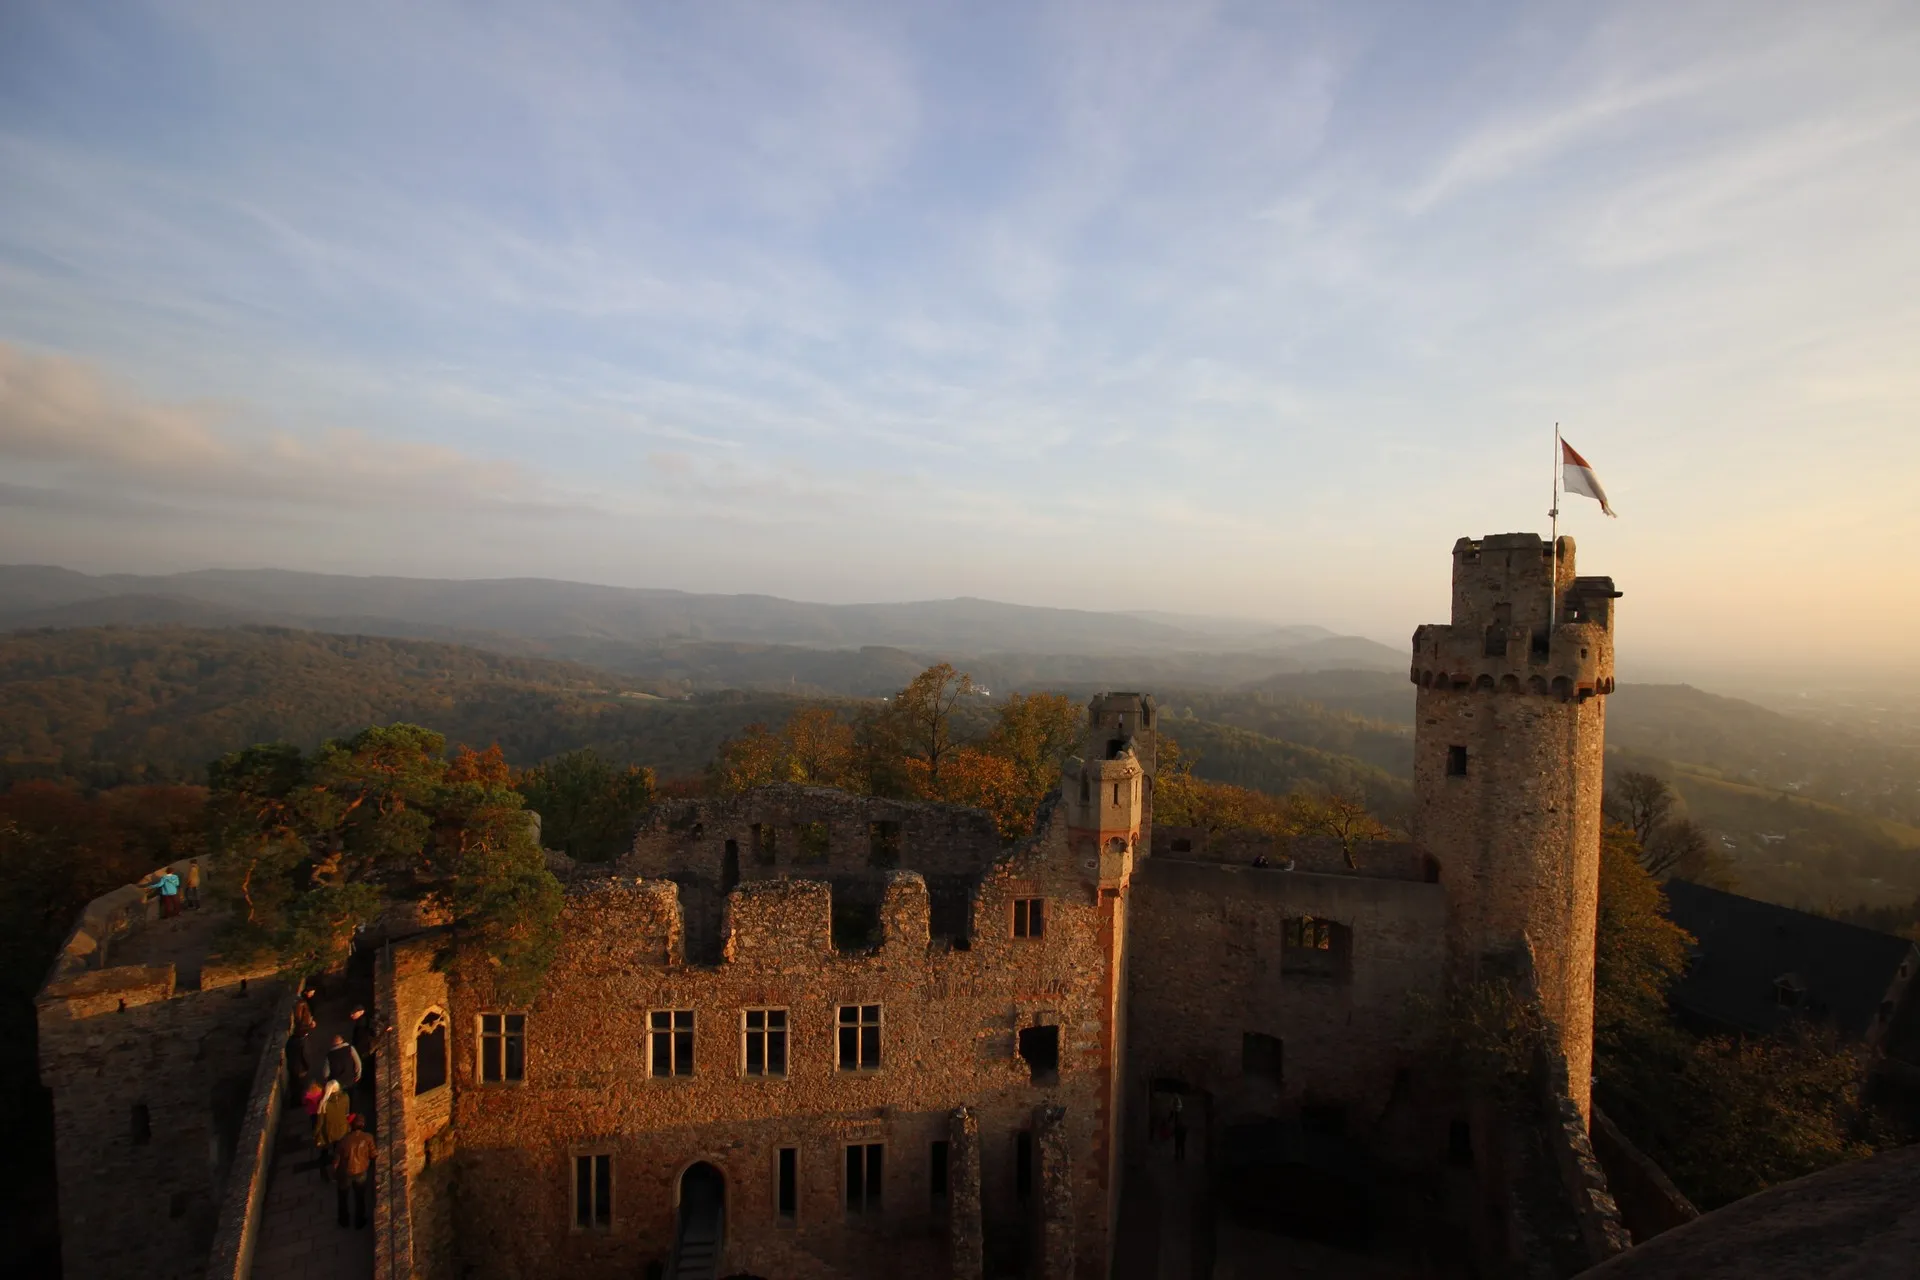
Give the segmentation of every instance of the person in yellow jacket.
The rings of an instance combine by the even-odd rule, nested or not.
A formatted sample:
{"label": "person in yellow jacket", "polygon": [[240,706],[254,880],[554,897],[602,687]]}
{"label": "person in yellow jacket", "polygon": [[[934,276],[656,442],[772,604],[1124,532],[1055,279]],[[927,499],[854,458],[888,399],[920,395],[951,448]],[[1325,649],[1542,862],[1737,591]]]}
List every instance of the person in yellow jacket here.
{"label": "person in yellow jacket", "polygon": [[314,1143],[320,1154],[319,1167],[324,1178],[327,1174],[335,1146],[349,1133],[351,1113],[348,1096],[337,1080],[329,1080],[315,1118]]}

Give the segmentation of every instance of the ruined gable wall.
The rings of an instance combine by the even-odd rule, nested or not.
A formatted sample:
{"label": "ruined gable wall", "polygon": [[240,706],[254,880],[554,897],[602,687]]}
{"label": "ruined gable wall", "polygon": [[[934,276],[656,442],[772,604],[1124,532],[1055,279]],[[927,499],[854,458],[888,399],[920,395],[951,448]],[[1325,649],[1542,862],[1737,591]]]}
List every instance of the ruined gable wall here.
{"label": "ruined gable wall", "polygon": [[[1381,1110],[1393,1089],[1395,1069],[1411,1063],[1411,993],[1436,994],[1443,967],[1446,908],[1443,887],[1425,882],[1266,869],[1154,857],[1136,870],[1131,911],[1128,1139],[1146,1138],[1146,1090],[1154,1077],[1174,1077],[1214,1094],[1216,1118],[1278,1114],[1304,1100],[1348,1102],[1358,1125]],[[1342,979],[1283,972],[1283,923],[1300,915],[1335,921],[1351,928],[1351,972]],[[1247,1031],[1277,1036],[1283,1041],[1283,1084],[1242,1073],[1242,1036]]]}
{"label": "ruined gable wall", "polygon": [[[949,1227],[933,1210],[928,1185],[931,1143],[949,1138],[951,1109],[967,1104],[979,1122],[982,1213],[1003,1250],[1037,1210],[1039,1182],[1025,1205],[1014,1195],[1016,1135],[1044,1104],[1064,1107],[1062,1138],[1078,1152],[1099,1147],[1112,1027],[1099,1008],[1106,976],[1099,949],[1103,918],[1092,873],[1069,857],[1064,834],[1050,829],[1025,848],[987,863],[973,896],[970,950],[930,946],[926,883],[912,871],[884,875],[882,944],[867,954],[837,954],[830,944],[831,889],[807,880],[745,880],[727,899],[721,964],[685,964],[672,941],[681,928],[678,887],[658,880],[576,883],[569,897],[562,952],[528,1013],[527,1081],[513,1086],[478,1083],[473,1029],[480,1012],[497,1007],[484,972],[455,972],[448,992],[454,1016],[453,1107],[461,1252],[479,1275],[631,1276],[671,1254],[679,1176],[696,1160],[713,1164],[727,1180],[728,1268],[797,1249],[820,1264],[856,1273],[937,1274],[944,1270]],[[1070,1182],[1079,1274],[1105,1275],[1108,1186],[1102,1164],[1076,1160]],[[789,1020],[789,1068],[786,1080],[743,1076],[739,1022],[745,1008],[786,1008]],[[647,1075],[647,1013],[658,1008],[696,1011],[695,1074],[661,1080]],[[837,1006],[878,1003],[884,1008],[884,1060],[878,1072],[840,1072],[835,1060]],[[844,1147],[857,1141],[886,1144],[886,1187],[879,1223],[850,1221],[844,1207]],[[572,1228],[572,1156],[601,1151],[613,1154],[613,1228],[605,1232]],[[966,842],[927,859],[944,868],[980,862],[972,814],[903,827],[903,862],[918,863],[948,830]],[[1037,1085],[1016,1051],[1018,1030],[1041,1023],[1061,1028],[1058,1081]],[[774,1199],[776,1150],[799,1148],[799,1206],[794,1226],[778,1226]],[[769,802],[705,808],[701,839],[717,847],[728,825],[778,815]],[[1046,898],[1046,933],[1036,940],[1011,937],[1014,899]],[[637,841],[636,858],[681,856],[687,845],[653,835]],[[846,798],[845,820],[863,822],[878,803]],[[847,859],[867,859],[865,825]],[[651,864],[682,872],[701,865],[684,860]]]}

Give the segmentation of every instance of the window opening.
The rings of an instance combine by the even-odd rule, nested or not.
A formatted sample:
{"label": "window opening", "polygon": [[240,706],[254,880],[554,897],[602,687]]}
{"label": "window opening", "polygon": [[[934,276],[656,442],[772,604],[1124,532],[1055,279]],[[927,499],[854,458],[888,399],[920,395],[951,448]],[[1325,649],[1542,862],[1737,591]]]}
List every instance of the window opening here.
{"label": "window opening", "polygon": [[1447,759],[1446,772],[1448,776],[1463,776],[1467,775],[1468,755],[1467,747],[1460,745],[1450,745],[1447,750]]}
{"label": "window opening", "polygon": [[1347,960],[1351,953],[1351,930],[1335,921],[1303,916],[1285,920],[1282,933],[1282,973],[1335,978],[1345,976]]}
{"label": "window opening", "polygon": [[1192,853],[1192,842],[1190,838],[1183,837],[1172,840],[1171,851],[1175,853]]}
{"label": "window opening", "polygon": [[1016,1136],[1015,1159],[1015,1182],[1016,1196],[1023,1201],[1029,1199],[1032,1189],[1033,1156],[1032,1149],[1032,1134],[1028,1131],[1021,1131]]}
{"label": "window opening", "polygon": [[724,844],[720,888],[721,894],[726,894],[740,883],[740,856],[738,840],[729,838]]}
{"label": "window opening", "polygon": [[151,1118],[149,1105],[143,1102],[132,1104],[130,1116],[130,1136],[132,1145],[141,1146],[151,1144]]}
{"label": "window opening", "polygon": [[884,868],[893,868],[899,865],[902,848],[901,825],[898,821],[878,820],[869,823],[869,860],[871,865]]}
{"label": "window opening", "polygon": [[796,829],[796,850],[794,860],[796,864],[817,864],[827,862],[829,854],[829,825],[822,820],[798,825]]}
{"label": "window opening", "polygon": [[747,1010],[745,1016],[744,1070],[747,1075],[785,1077],[787,1067],[787,1012],[781,1009]]}
{"label": "window opening", "polygon": [[881,1061],[881,1005],[841,1005],[838,1010],[838,1059],[840,1070],[869,1070],[879,1068]]}
{"label": "window opening", "polygon": [[944,1204],[948,1198],[949,1174],[949,1142],[945,1140],[936,1140],[931,1143],[929,1161],[929,1180],[930,1198],[936,1208]]}
{"label": "window opening", "polygon": [[883,1180],[883,1144],[852,1144],[846,1148],[846,1191],[848,1212],[854,1214],[876,1213],[880,1209]]}
{"label": "window opening", "polygon": [[593,1154],[575,1156],[575,1227],[583,1230],[606,1229],[611,1228],[611,1154]]}
{"label": "window opening", "polygon": [[756,865],[771,866],[777,862],[778,840],[778,828],[769,824],[754,823],[750,830],[750,841]]}
{"label": "window opening", "polygon": [[1452,1165],[1466,1167],[1473,1165],[1473,1148],[1470,1122],[1464,1118],[1455,1118],[1450,1122],[1448,1141],[1448,1160]]}
{"label": "window opening", "polygon": [[779,1216],[790,1221],[797,1217],[797,1165],[798,1149],[793,1147],[781,1147],[777,1153],[777,1211]]}
{"label": "window opening", "polygon": [[415,1096],[421,1095],[445,1085],[447,1078],[447,1050],[446,1019],[439,1011],[427,1013],[416,1030],[415,1051]]}
{"label": "window opening", "polygon": [[1022,1029],[1018,1034],[1018,1053],[1029,1065],[1031,1082],[1035,1084],[1052,1084],[1058,1081],[1059,1055],[1059,1028],[1055,1026],[1035,1026]]}
{"label": "window opening", "polygon": [[1112,791],[1112,802],[1115,807],[1119,806],[1121,802],[1120,793],[1120,784],[1116,782],[1113,786]]}
{"label": "window opening", "polygon": [[656,1010],[649,1013],[650,1075],[657,1077],[675,1077],[692,1076],[694,1067],[694,1013],[690,1010]]}
{"label": "window opening", "polygon": [[1013,935],[1017,938],[1037,938],[1044,936],[1045,920],[1045,900],[1041,898],[1024,898],[1013,901]]}
{"label": "window opening", "polygon": [[525,1079],[525,1035],[526,1015],[517,1013],[491,1013],[480,1015],[480,1037],[481,1078],[483,1083],[519,1082]]}
{"label": "window opening", "polygon": [[1244,1075],[1260,1077],[1277,1083],[1283,1079],[1283,1043],[1280,1038],[1264,1033],[1244,1032],[1242,1039],[1242,1069]]}

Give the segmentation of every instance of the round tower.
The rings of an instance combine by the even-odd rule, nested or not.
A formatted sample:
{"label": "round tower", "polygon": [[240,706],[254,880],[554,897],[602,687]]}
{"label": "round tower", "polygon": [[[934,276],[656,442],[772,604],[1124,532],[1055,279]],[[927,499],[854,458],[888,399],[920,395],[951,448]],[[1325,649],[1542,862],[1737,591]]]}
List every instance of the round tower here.
{"label": "round tower", "polygon": [[1484,965],[1530,947],[1541,1000],[1564,1046],[1573,1099],[1588,1112],[1591,1074],[1594,956],[1601,820],[1605,696],[1613,689],[1613,601],[1619,597],[1610,579],[1575,576],[1573,539],[1559,538],[1558,549],[1533,533],[1459,539],[1454,548],[1451,622],[1415,630],[1411,678],[1417,686],[1414,839],[1440,865],[1449,903],[1449,953],[1455,979],[1471,979]]}

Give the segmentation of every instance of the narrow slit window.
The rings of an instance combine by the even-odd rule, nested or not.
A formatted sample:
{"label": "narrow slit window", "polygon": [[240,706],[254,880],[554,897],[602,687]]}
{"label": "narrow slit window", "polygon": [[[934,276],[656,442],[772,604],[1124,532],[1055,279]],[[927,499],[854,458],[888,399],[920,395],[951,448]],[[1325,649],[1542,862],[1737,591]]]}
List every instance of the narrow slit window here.
{"label": "narrow slit window", "polygon": [[884,1168],[884,1148],[882,1144],[855,1144],[846,1147],[846,1201],[849,1214],[870,1214],[880,1210]]}
{"label": "narrow slit window", "polygon": [[606,1230],[612,1226],[611,1155],[603,1153],[575,1156],[575,1228],[582,1230]]}
{"label": "narrow slit window", "polygon": [[649,1014],[649,1073],[654,1077],[685,1077],[694,1074],[694,1013],[690,1010],[655,1010]]}
{"label": "narrow slit window", "polygon": [[1013,935],[1017,938],[1038,938],[1044,936],[1045,922],[1045,900],[1041,898],[1023,898],[1014,900]]}
{"label": "narrow slit window", "polygon": [[936,1208],[945,1204],[949,1193],[949,1141],[937,1140],[930,1145],[929,1170],[929,1182],[930,1198]]}
{"label": "narrow slit window", "polygon": [[797,1217],[797,1171],[798,1149],[793,1147],[781,1147],[777,1151],[776,1186],[777,1213],[782,1220],[791,1221]]}

